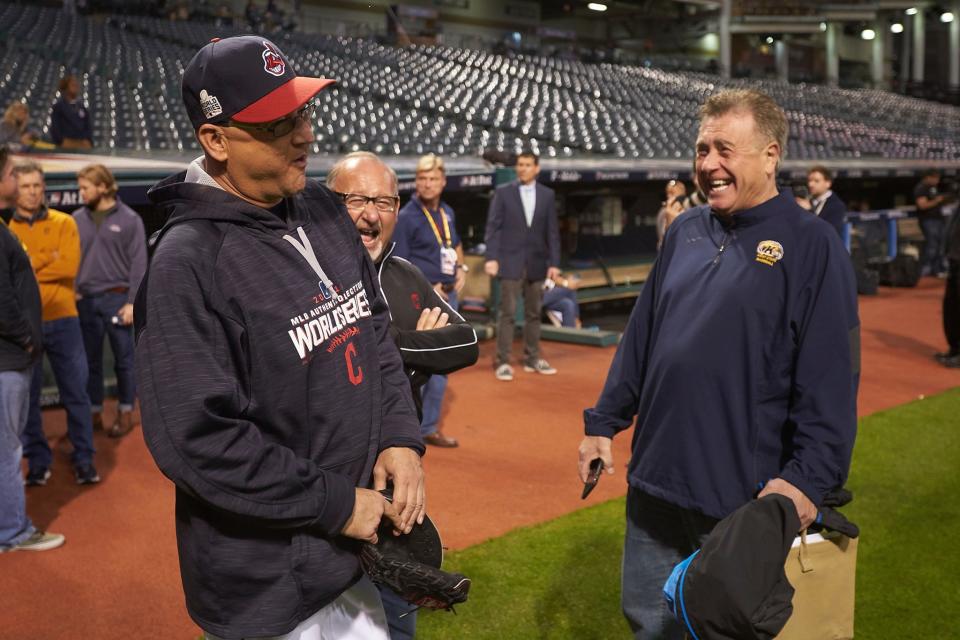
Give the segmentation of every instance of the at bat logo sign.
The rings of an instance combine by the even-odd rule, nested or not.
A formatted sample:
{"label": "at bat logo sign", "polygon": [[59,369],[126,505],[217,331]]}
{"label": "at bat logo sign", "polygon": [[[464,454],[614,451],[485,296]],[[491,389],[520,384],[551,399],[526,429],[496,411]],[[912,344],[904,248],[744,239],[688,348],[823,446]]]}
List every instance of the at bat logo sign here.
{"label": "at bat logo sign", "polygon": [[264,62],[264,68],[267,73],[279,77],[283,76],[286,64],[280,53],[271,43],[264,41],[263,43],[265,48],[262,54]]}

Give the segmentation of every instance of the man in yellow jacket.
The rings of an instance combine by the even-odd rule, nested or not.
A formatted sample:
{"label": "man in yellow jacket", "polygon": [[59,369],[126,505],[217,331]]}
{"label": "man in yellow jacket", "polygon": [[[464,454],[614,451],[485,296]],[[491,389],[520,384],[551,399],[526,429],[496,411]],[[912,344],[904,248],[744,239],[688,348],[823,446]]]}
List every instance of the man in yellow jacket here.
{"label": "man in yellow jacket", "polygon": [[[54,373],[62,404],[67,412],[68,436],[73,446],[72,462],[78,484],[92,484],[101,480],[93,464],[94,449],[90,402],[87,393],[88,370],[77,309],[74,283],[80,263],[80,241],[76,224],[71,215],[45,207],[44,199],[45,182],[42,169],[35,163],[29,162],[15,168],[19,191],[16,210],[9,225],[26,249],[39,284],[42,304],[42,325],[43,347]],[[43,384],[43,367],[40,359],[33,370],[28,421],[22,437],[24,455],[28,461],[27,486],[45,485],[51,473],[52,452],[43,431],[40,404],[40,397]]]}

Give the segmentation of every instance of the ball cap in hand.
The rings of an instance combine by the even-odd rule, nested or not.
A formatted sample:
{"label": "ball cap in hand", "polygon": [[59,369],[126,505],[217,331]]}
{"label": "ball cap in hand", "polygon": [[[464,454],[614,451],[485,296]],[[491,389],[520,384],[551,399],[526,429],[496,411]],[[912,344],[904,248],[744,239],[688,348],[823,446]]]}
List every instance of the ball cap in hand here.
{"label": "ball cap in hand", "polygon": [[183,74],[182,93],[184,104],[195,130],[205,123],[222,124],[230,120],[246,123],[263,123],[278,119],[298,109],[320,91],[336,81],[332,79],[298,76],[287,58],[273,42],[260,36],[245,35],[213,40],[198,51],[188,64]]}

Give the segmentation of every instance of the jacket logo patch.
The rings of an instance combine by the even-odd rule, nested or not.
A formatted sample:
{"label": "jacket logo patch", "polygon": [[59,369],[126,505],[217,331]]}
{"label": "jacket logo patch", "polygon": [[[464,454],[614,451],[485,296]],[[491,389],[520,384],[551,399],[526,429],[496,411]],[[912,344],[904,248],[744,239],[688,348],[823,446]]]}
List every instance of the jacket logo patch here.
{"label": "jacket logo patch", "polygon": [[200,105],[205,117],[210,119],[222,114],[223,111],[218,99],[216,96],[211,96],[205,89],[200,91]]}
{"label": "jacket logo patch", "polygon": [[411,302],[415,310],[421,310],[422,306],[420,299],[419,293],[415,292],[410,294]]}
{"label": "jacket logo patch", "polygon": [[778,242],[771,240],[764,240],[758,244],[757,248],[756,261],[771,266],[778,261],[782,259],[784,252],[782,245]]}
{"label": "jacket logo patch", "polygon": [[285,69],[285,62],[279,52],[268,41],[263,42],[265,48],[262,54],[264,62],[264,68],[267,73],[278,77],[283,76]]}
{"label": "jacket logo patch", "polygon": [[[358,282],[331,299],[291,319],[288,334],[301,361],[307,361],[314,350],[330,342],[330,352],[358,333],[360,328],[356,326],[362,319],[372,316],[372,312],[362,282]],[[363,376],[358,371],[357,376]]]}
{"label": "jacket logo patch", "polygon": [[122,228],[118,225],[116,224],[112,224],[108,226],[108,229],[112,232],[118,233],[122,232]]}

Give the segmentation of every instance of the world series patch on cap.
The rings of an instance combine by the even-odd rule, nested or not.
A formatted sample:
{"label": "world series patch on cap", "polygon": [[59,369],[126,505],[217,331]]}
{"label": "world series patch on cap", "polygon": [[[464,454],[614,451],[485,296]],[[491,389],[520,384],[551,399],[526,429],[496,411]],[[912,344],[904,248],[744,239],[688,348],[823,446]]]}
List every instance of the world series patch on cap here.
{"label": "world series patch on cap", "polygon": [[260,36],[245,35],[213,40],[198,51],[188,64],[183,74],[182,93],[184,104],[195,130],[205,123],[222,124],[230,120],[245,123],[265,123],[281,118],[297,110],[321,90],[336,82],[332,79],[298,76],[287,58],[273,42]]}

